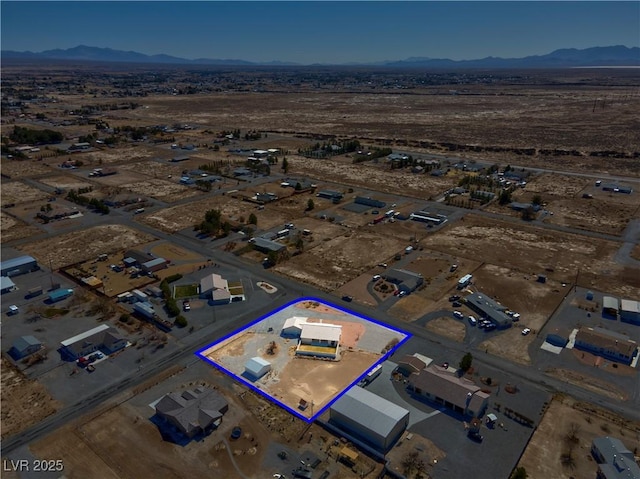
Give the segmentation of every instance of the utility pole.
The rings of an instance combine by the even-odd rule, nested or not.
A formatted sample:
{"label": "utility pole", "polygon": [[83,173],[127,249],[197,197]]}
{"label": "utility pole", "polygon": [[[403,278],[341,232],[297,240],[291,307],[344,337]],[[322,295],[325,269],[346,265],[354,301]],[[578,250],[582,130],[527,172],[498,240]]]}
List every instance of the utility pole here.
{"label": "utility pole", "polygon": [[55,289],[54,288],[53,278],[53,274],[52,261],[50,256],[49,258],[50,272],[50,276],[51,290]]}

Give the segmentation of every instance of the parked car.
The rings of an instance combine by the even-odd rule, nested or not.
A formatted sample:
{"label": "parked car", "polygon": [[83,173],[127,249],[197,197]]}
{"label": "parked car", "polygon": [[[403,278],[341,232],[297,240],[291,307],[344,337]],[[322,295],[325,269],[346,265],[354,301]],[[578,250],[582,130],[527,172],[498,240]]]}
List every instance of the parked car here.
{"label": "parked car", "polygon": [[374,275],[372,279],[374,281],[379,281],[377,280],[381,279],[381,275],[377,275],[379,274],[375,275]]}
{"label": "parked car", "polygon": [[495,330],[497,327],[494,323],[490,323],[486,325],[484,329],[488,332],[489,331]]}
{"label": "parked car", "polygon": [[469,438],[476,442],[480,443],[482,442],[484,438],[479,432],[470,430],[467,435],[468,435]]}
{"label": "parked car", "polygon": [[464,319],[464,314],[459,311],[453,311],[453,316],[458,319]]}
{"label": "parked car", "polygon": [[343,297],[342,295],[342,300],[347,302],[351,302],[353,299],[353,297],[348,295],[344,295]]}
{"label": "parked car", "polygon": [[474,316],[470,315],[468,316],[468,320],[471,326],[476,326],[477,322],[477,320]]}
{"label": "parked car", "polygon": [[524,328],[522,331],[522,335],[524,336],[528,335],[531,331],[531,329],[529,328]]}
{"label": "parked car", "polygon": [[183,301],[183,307],[184,311],[190,311],[191,307],[190,306],[190,302],[188,300],[184,300],[186,301]]}
{"label": "parked car", "polygon": [[453,307],[461,307],[462,305],[463,304],[458,301],[454,301],[452,304]]}
{"label": "parked car", "polygon": [[455,302],[460,300],[460,296],[458,295],[453,295],[448,298],[449,302]]}

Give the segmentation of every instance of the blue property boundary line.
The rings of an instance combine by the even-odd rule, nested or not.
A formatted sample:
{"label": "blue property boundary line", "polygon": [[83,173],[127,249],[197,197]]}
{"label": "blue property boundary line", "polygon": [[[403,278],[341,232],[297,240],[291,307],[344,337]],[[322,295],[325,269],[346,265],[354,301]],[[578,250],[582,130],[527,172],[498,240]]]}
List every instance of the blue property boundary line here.
{"label": "blue property boundary line", "polygon": [[[351,388],[362,380],[370,370],[385,361],[401,346],[412,337],[411,333],[401,330],[332,303],[313,297],[303,297],[289,302],[249,323],[249,324],[233,332],[198,350],[194,354],[200,358],[243,384],[254,391],[288,411],[297,417],[309,423],[313,422],[346,393]],[[395,346],[381,357],[377,362],[367,369],[341,392],[310,418],[306,417],[290,406],[278,400],[263,390],[255,386],[251,382],[239,375],[230,371],[221,365],[206,357],[203,352],[211,348],[217,344],[248,329],[258,323],[289,307],[305,301],[311,301],[320,303],[330,308],[341,311],[349,315],[354,316],[382,327],[404,335],[404,339],[400,340]]]}

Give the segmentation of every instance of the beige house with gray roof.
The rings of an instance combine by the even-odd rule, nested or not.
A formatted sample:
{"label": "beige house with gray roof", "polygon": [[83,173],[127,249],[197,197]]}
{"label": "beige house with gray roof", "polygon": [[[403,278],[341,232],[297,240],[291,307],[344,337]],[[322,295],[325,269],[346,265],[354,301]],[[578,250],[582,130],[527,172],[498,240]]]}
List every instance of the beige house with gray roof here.
{"label": "beige house with gray roof", "polygon": [[489,395],[471,381],[456,374],[441,366],[431,365],[417,373],[409,375],[409,383],[408,387],[415,395],[424,397],[466,416],[475,417],[481,417],[487,407]]}

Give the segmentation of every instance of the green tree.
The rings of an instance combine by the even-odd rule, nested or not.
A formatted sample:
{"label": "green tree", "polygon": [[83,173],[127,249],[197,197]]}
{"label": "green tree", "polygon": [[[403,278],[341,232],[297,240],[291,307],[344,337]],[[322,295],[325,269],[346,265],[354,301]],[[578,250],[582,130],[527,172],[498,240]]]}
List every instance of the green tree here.
{"label": "green tree", "polygon": [[464,372],[467,372],[471,367],[473,358],[471,354],[472,353],[467,352],[463,357],[460,362],[459,365],[459,369]]}
{"label": "green tree", "polygon": [[257,225],[258,220],[256,215],[253,213],[252,212],[249,216],[248,223],[250,224]]}
{"label": "green tree", "polygon": [[281,168],[284,173],[287,174],[289,170],[289,163],[286,157],[284,157],[283,160]]}
{"label": "green tree", "polygon": [[523,467],[517,467],[512,474],[510,478],[511,479],[527,479],[528,475],[525,468]]}
{"label": "green tree", "polygon": [[279,255],[278,252],[274,251],[270,251],[267,255],[267,259],[270,265],[275,265],[277,264],[279,259]]}
{"label": "green tree", "polygon": [[539,206],[542,205],[542,197],[539,195],[534,195],[532,199],[532,204],[535,205]]}
{"label": "green tree", "polygon": [[505,205],[511,202],[511,192],[508,190],[504,190],[500,193],[499,200],[499,204],[501,205]]}
{"label": "green tree", "polygon": [[522,210],[522,219],[525,221],[531,221],[535,219],[536,215],[533,207],[530,206]]}
{"label": "green tree", "polygon": [[314,209],[315,208],[315,204],[313,200],[314,199],[309,199],[307,203],[307,211],[310,211]]}

